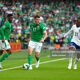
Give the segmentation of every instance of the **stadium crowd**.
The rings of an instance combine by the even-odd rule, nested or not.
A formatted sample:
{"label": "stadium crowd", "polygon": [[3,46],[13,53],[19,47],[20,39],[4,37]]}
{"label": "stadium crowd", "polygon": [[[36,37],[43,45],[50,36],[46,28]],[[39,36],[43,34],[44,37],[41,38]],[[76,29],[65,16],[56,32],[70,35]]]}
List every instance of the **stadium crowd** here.
{"label": "stadium crowd", "polygon": [[8,1],[4,0],[0,0],[0,25],[1,27],[4,22],[6,18],[6,16],[8,13],[12,13],[14,18],[13,17],[12,26],[11,34],[10,36],[11,42],[22,42],[24,45],[25,47],[28,43],[28,40],[30,32],[30,29],[29,24],[35,19],[33,18],[35,15],[39,15],[40,17],[40,21],[43,22],[43,23],[46,27],[48,33],[48,37],[45,42],[50,45],[56,44],[60,44],[60,46],[65,46],[66,49],[69,42],[70,43],[72,35],[74,34],[72,32],[68,37],[64,39],[60,39],[61,36],[65,33],[71,29],[72,25],[75,24],[75,23],[77,19],[80,15],[80,1],[76,0],[72,1],[74,0],[6,0]]}

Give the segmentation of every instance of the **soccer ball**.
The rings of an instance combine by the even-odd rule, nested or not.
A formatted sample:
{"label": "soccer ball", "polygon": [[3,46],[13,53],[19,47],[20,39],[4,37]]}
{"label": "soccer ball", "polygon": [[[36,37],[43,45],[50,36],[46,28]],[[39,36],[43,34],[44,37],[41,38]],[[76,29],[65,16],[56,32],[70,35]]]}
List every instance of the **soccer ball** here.
{"label": "soccer ball", "polygon": [[30,66],[29,65],[28,63],[25,63],[23,66],[24,69],[27,70],[28,70]]}

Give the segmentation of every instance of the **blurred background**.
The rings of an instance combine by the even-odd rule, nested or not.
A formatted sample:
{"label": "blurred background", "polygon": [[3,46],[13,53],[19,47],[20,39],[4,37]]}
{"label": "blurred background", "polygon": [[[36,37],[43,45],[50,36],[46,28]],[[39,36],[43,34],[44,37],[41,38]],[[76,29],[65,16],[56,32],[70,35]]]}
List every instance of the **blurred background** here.
{"label": "blurred background", "polygon": [[[6,21],[6,16],[8,13],[12,13],[14,18],[13,19],[12,24],[12,28],[10,38],[11,42],[11,46],[13,50],[14,51],[19,49],[19,51],[25,49],[27,49],[29,34],[30,36],[30,26],[29,26],[31,22],[33,22],[35,14],[36,15],[40,15],[40,21],[43,22],[43,23],[46,27],[48,35],[47,39],[45,40],[43,48],[52,47],[54,48],[52,49],[68,49],[73,33],[71,33],[71,34],[67,36],[68,37],[64,39],[60,39],[60,37],[70,30],[73,24],[75,24],[75,23],[77,19],[80,15],[80,0],[0,0],[0,25],[1,27],[3,23],[4,24],[5,19]],[[18,47],[15,47],[16,46]]]}

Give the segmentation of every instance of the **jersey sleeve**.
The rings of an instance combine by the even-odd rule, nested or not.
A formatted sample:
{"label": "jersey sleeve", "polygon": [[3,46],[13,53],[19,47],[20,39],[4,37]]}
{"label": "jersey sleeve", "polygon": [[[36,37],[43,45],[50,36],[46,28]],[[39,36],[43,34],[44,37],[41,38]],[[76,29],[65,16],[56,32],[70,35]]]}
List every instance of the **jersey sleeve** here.
{"label": "jersey sleeve", "polygon": [[5,40],[4,34],[4,30],[3,32],[2,28],[0,28],[0,32],[2,36],[2,40]]}
{"label": "jersey sleeve", "polygon": [[46,28],[42,23],[41,28],[43,32],[46,31]]}
{"label": "jersey sleeve", "polygon": [[6,21],[2,27],[1,27],[3,30],[7,28],[8,26],[7,22]]}
{"label": "jersey sleeve", "polygon": [[66,33],[64,34],[64,38],[65,37],[70,34],[73,30],[74,24],[71,29]]}

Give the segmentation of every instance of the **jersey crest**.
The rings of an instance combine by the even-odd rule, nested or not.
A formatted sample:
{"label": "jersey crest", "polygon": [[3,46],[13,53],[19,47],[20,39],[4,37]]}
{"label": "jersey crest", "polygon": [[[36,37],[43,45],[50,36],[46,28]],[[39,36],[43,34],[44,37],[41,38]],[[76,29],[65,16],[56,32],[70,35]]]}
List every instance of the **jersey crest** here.
{"label": "jersey crest", "polygon": [[5,25],[2,27],[5,28]]}

